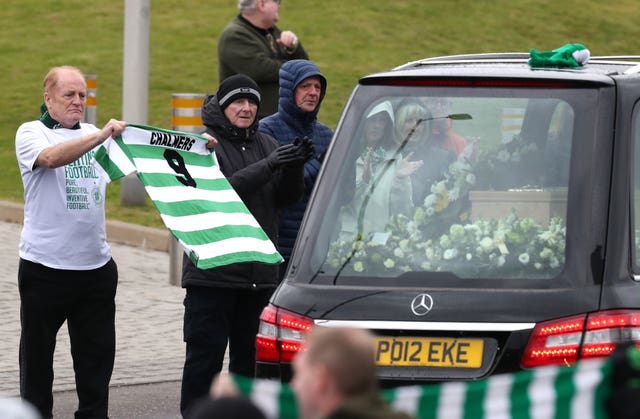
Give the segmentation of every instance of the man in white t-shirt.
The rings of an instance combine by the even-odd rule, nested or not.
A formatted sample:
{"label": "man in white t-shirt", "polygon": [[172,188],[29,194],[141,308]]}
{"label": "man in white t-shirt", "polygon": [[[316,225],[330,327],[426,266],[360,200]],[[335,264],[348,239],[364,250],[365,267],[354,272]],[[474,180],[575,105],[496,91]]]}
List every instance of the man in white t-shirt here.
{"label": "man in white t-shirt", "polygon": [[16,133],[16,152],[24,188],[24,224],[20,238],[18,283],[21,301],[20,396],[33,404],[44,418],[52,418],[53,359],[57,332],[66,320],[68,325],[79,403],[75,418],[108,418],[108,390],[115,357],[115,297],[118,275],[106,238],[104,200],[107,182],[95,173],[90,162],[96,147],[110,137],[119,136],[126,126],[126,122],[112,119],[101,129],[81,121],[85,110],[87,90],[83,74],[76,67],[64,66],[51,69],[44,79],[43,88],[44,104],[41,119],[21,124]]}

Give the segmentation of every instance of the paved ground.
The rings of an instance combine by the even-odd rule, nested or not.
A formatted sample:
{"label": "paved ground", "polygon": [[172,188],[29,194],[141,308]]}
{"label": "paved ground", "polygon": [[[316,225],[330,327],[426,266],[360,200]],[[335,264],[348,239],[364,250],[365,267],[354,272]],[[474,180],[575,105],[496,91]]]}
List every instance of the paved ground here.
{"label": "paved ground", "polygon": [[[112,386],[177,381],[181,380],[181,371],[184,358],[184,344],[182,340],[183,288],[169,284],[169,252],[119,244],[110,239],[113,256],[119,268],[119,282],[116,299],[117,309],[116,321],[117,345],[115,368],[111,382]],[[18,346],[20,330],[19,315],[19,298],[17,286],[18,244],[21,224],[0,221],[0,257],[2,261],[0,271],[0,394],[17,395],[19,391],[18,370]],[[59,335],[54,364],[54,392],[75,389],[66,325],[62,327]]]}

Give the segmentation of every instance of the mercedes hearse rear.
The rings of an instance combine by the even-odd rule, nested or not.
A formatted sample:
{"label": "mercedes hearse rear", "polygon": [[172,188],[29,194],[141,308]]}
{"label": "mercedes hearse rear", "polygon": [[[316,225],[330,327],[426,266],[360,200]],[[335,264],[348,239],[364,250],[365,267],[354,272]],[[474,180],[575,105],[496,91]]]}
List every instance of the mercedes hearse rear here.
{"label": "mercedes hearse rear", "polygon": [[306,214],[286,277],[262,314],[257,344],[257,376],[290,379],[289,362],[304,346],[304,332],[315,325],[331,327],[352,326],[371,330],[376,336],[376,354],[380,379],[395,383],[471,379],[549,364],[572,364],[581,359],[608,355],[621,340],[640,340],[640,290],[637,246],[640,242],[638,198],[640,123],[637,103],[640,96],[639,57],[595,57],[583,67],[573,69],[531,68],[524,53],[442,57],[418,61],[361,79],[345,107]]}

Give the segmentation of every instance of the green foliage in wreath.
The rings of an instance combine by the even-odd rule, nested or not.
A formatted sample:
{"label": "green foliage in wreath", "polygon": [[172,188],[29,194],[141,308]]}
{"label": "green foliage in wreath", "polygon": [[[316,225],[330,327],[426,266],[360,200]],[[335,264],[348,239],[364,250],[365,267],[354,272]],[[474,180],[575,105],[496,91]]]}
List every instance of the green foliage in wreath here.
{"label": "green foliage in wreath", "polygon": [[355,236],[352,240],[343,238],[330,244],[324,272],[360,275],[370,274],[390,276],[412,271],[428,271],[451,272],[461,277],[505,278],[522,277],[551,277],[559,273],[565,263],[566,225],[561,217],[552,218],[547,229],[530,217],[520,217],[513,211],[504,218],[488,220],[479,219],[471,221],[468,195],[471,188],[477,189],[477,170],[484,171],[482,178],[489,179],[488,173],[502,173],[506,165],[520,165],[524,157],[529,158],[538,151],[535,147],[521,145],[519,138],[515,137],[495,157],[489,158],[485,152],[474,155],[473,149],[468,147],[456,162],[452,163],[444,177],[432,185],[430,193],[421,205],[414,208],[410,214],[398,214],[391,217],[384,232],[375,233],[370,237]]}

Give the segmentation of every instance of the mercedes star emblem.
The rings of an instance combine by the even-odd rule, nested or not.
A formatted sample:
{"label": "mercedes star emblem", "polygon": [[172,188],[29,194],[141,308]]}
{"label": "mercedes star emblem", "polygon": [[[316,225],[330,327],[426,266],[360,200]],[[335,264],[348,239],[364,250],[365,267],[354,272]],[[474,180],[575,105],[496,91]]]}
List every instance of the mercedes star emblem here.
{"label": "mercedes star emblem", "polygon": [[431,310],[433,306],[433,301],[432,297],[427,293],[417,295],[412,301],[411,304],[411,309],[414,314],[418,316],[422,316],[427,314]]}

